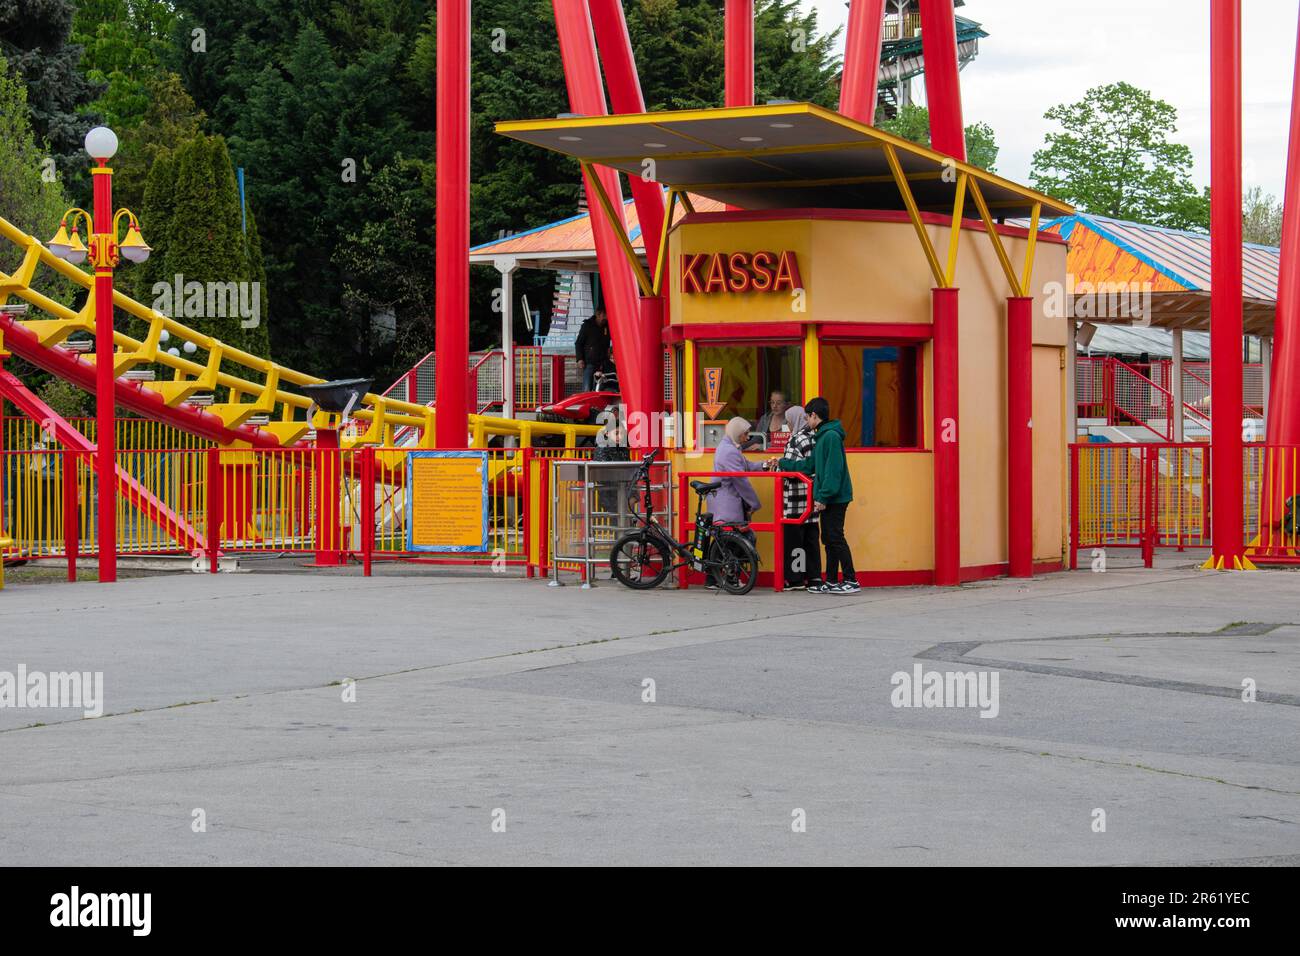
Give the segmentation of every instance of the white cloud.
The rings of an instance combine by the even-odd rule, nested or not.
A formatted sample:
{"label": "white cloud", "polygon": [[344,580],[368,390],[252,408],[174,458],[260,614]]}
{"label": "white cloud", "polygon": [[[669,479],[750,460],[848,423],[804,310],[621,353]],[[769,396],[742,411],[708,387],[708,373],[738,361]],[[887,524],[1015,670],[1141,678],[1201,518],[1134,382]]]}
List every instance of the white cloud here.
{"label": "white cloud", "polygon": [[[959,13],[983,24],[990,36],[982,42],[980,56],[962,72],[965,121],[985,121],[993,127],[1000,147],[999,172],[1013,179],[1026,182],[1032,157],[1052,125],[1041,117],[1050,106],[1080,99],[1088,88],[1125,79],[1177,107],[1179,118],[1178,138],[1194,151],[1196,183],[1206,185],[1209,179],[1209,0],[1149,0],[1145,3],[1119,0],[970,0]],[[1300,0],[1244,0],[1243,35],[1244,170],[1247,187],[1257,184],[1280,197],[1285,175],[1288,122]],[[847,22],[844,0],[804,0],[817,8],[823,30]],[[923,97],[923,83],[916,83],[917,93]]]}

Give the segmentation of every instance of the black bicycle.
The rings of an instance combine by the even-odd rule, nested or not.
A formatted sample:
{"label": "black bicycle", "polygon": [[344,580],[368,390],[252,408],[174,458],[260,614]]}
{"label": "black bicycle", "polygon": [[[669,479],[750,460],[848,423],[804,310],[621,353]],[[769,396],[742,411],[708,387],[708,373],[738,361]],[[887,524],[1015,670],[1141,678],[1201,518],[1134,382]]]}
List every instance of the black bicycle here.
{"label": "black bicycle", "polygon": [[685,544],[679,542],[655,520],[649,469],[657,454],[653,451],[643,457],[634,479],[641,485],[642,513],[636,515],[640,527],[624,533],[613,545],[610,556],[611,572],[623,585],[635,589],[656,588],[675,570],[685,567],[706,574],[710,581],[729,594],[742,595],[752,590],[757,580],[759,559],[754,546],[743,533],[745,526],[714,522],[712,516],[704,511],[705,499],[722,486],[722,481],[691,481],[691,486],[698,496],[693,540]]}

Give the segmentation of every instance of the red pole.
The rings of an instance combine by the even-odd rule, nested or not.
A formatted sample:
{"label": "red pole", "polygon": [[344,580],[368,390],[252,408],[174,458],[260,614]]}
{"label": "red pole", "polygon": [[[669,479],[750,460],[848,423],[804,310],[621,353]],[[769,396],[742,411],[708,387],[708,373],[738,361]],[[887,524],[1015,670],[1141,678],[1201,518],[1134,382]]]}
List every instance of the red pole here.
{"label": "red pole", "polygon": [[339,446],[339,432],[332,428],[318,429],[315,448],[311,452],[315,478],[315,567],[336,566],[343,563],[340,556],[341,547],[341,528],[339,510],[339,487],[341,456]]}
{"label": "red pole", "polygon": [[64,536],[65,553],[67,560],[67,580],[74,583],[77,579],[77,567],[79,543],[78,477],[79,471],[79,456],[71,451],[65,450],[61,458],[62,474]]}
{"label": "red pole", "polygon": [[873,125],[877,100],[883,33],[884,0],[851,0],[847,31],[844,63],[841,84],[839,113],[865,124]]}
{"label": "red pole", "polygon": [[934,288],[932,292],[933,342],[933,454],[934,559],[934,583],[939,586],[957,586],[960,582],[960,462],[958,436],[959,398],[958,344],[958,288]]}
{"label": "red pole", "polygon": [[[636,284],[630,265],[625,260],[613,227],[600,212],[600,205],[591,183],[587,181],[586,190],[602,285],[621,385],[631,414],[643,394],[643,372],[639,364],[639,313]],[[570,107],[573,113],[589,116],[607,115],[607,109],[590,16],[586,0],[552,0]],[[624,207],[620,180],[616,171],[606,167],[596,167],[596,174],[616,212],[621,213]]]}
{"label": "red pole", "polygon": [[[629,33],[621,0],[589,0],[590,15],[609,93],[610,104],[614,113],[644,113],[646,109]],[[652,266],[658,259],[659,241],[666,209],[663,191],[657,182],[634,175],[629,181],[648,261]]]}
{"label": "red pole", "polygon": [[219,558],[222,526],[223,488],[220,460],[221,450],[217,447],[212,447],[207,450],[206,459],[206,479],[207,513],[206,530],[210,573],[217,573],[219,569]]}
{"label": "red pole", "polygon": [[[644,430],[645,441],[636,443],[636,448],[643,449],[663,446],[658,413],[663,410],[663,355],[662,332],[664,324],[665,302],[663,297],[640,296],[638,301],[639,307],[640,341],[640,365],[644,371],[640,409],[646,417]],[[629,417],[629,432],[636,433],[635,420]]]}
{"label": "red pole", "polygon": [[1243,307],[1242,248],[1242,214],[1241,13],[1240,0],[1211,0],[1211,330],[1212,566],[1229,570],[1241,567],[1243,555],[1242,364]]}
{"label": "red pole", "polygon": [[376,505],[375,486],[375,451],[373,447],[368,447],[361,450],[360,475],[360,518],[361,524],[360,533],[364,576],[371,576],[372,562],[375,540],[375,509]]}
{"label": "red pole", "polygon": [[1077,443],[1072,442],[1069,447],[1070,473],[1070,561],[1069,566],[1071,570],[1077,570],[1080,527],[1079,484],[1079,470],[1080,462],[1079,447]]}
{"label": "red pole", "polygon": [[1008,515],[1008,563],[1010,577],[1033,577],[1033,533],[1032,338],[1032,297],[1010,297],[1007,301],[1007,436],[1008,450],[1007,499]]}
{"label": "red pole", "polygon": [[470,0],[437,0],[436,185],[437,224],[436,235],[435,341],[436,353],[436,445],[442,448],[461,448],[467,444],[469,407],[466,370],[468,365],[469,276]]}
{"label": "red pole", "polygon": [[91,246],[96,247],[94,291],[95,303],[96,373],[96,463],[98,502],[97,536],[99,580],[103,584],[116,581],[116,475],[114,417],[114,360],[113,269],[111,258],[116,252],[116,240],[111,235],[113,224],[111,170],[103,159],[97,159],[98,165],[92,169],[94,228],[95,236]]}
{"label": "red pole", "polygon": [[965,162],[966,157],[958,61],[955,13],[953,0],[919,0],[922,44],[925,69],[924,75],[931,131],[931,144],[935,150]]}
{"label": "red pole", "polygon": [[754,105],[754,15],[753,0],[725,0],[724,21],[725,103],[726,107],[749,106]]}
{"label": "red pole", "polygon": [[[1286,488],[1289,484],[1281,447],[1300,444],[1300,297],[1300,36],[1298,36],[1296,53],[1281,242],[1281,249],[1266,438],[1267,445],[1279,449],[1273,471],[1273,488]],[[1284,495],[1274,494],[1271,514],[1261,517],[1261,524],[1276,525],[1283,515]]]}

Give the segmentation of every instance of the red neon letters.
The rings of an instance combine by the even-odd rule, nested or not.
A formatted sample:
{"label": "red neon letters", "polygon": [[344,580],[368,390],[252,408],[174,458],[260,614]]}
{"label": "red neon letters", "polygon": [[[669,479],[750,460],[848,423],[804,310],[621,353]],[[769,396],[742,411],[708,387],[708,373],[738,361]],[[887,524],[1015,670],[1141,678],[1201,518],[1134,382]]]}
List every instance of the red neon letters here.
{"label": "red neon letters", "polygon": [[795,252],[787,250],[778,254],[766,251],[749,252],[682,254],[681,259],[681,287],[684,294],[699,294],[761,292],[787,292],[803,288]]}

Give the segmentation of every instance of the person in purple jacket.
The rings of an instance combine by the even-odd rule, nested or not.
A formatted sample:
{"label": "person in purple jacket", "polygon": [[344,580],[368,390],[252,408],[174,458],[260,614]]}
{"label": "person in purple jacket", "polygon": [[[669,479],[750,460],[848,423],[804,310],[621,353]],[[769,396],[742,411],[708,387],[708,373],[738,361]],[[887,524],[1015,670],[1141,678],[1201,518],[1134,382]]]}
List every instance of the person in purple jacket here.
{"label": "person in purple jacket", "polygon": [[[749,514],[758,509],[760,502],[757,494],[747,477],[722,478],[722,487],[709,498],[709,510],[716,522],[741,523],[747,521]],[[740,446],[746,441],[751,424],[744,418],[734,417],[725,425],[725,434],[716,449],[713,465],[714,472],[763,471],[763,463],[746,460]]]}

